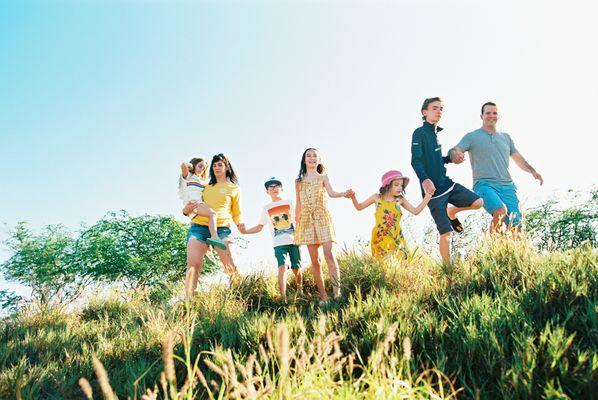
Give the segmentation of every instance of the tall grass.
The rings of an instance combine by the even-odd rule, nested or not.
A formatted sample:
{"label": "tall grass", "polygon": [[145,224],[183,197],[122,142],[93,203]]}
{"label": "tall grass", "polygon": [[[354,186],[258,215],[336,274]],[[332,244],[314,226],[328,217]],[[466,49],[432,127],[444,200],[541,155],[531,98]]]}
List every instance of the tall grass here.
{"label": "tall grass", "polygon": [[340,258],[343,292],[347,297],[322,309],[318,306],[314,282],[308,273],[301,295],[291,281],[288,304],[279,300],[274,277],[250,276],[231,281],[230,286],[213,286],[190,302],[153,304],[143,292],[133,292],[91,301],[87,307],[76,313],[47,310],[43,312],[24,311],[2,322],[0,333],[0,398],[85,398],[93,394],[94,398],[256,398],[463,398],[496,399],[559,398],[598,398],[598,322],[598,255],[595,249],[585,248],[539,255],[524,241],[497,239],[485,242],[461,262],[442,268],[423,253],[383,265],[364,255],[346,251]]}

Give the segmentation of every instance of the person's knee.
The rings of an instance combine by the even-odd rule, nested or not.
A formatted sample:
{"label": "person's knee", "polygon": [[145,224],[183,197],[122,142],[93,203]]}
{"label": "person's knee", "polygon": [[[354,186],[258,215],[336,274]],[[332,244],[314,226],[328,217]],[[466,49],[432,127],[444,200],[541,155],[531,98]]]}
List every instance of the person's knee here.
{"label": "person's knee", "polygon": [[504,219],[507,213],[507,210],[504,206],[496,210],[492,213],[492,215],[495,220]]}
{"label": "person's knee", "polygon": [[471,207],[477,209],[482,208],[484,204],[484,200],[482,198],[478,198],[477,200],[473,202]]}
{"label": "person's knee", "polygon": [[196,278],[197,278],[201,275],[202,271],[202,267],[201,265],[193,264],[192,265],[188,265],[187,269],[187,273],[192,275],[189,275]]}
{"label": "person's knee", "polygon": [[452,233],[453,232],[446,232],[441,234],[440,235],[440,240],[441,242],[445,241],[449,241],[451,237]]}
{"label": "person's knee", "polygon": [[332,249],[324,249],[324,256],[327,261],[333,260],[334,259],[334,255],[332,251]]}
{"label": "person's knee", "polygon": [[187,268],[190,269],[201,269],[203,264],[203,260],[201,258],[195,257],[188,257],[187,260]]}
{"label": "person's knee", "polygon": [[311,254],[310,252],[310,260],[312,265],[320,265],[320,258],[316,251],[314,254]]}

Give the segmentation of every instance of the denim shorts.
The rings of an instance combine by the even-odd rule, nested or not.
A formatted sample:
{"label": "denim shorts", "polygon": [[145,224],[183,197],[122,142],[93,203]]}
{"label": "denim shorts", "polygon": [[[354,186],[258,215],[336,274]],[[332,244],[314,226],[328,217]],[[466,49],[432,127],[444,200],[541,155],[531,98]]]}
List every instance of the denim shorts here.
{"label": "denim shorts", "polygon": [[519,208],[519,200],[518,200],[516,187],[513,183],[509,184],[496,184],[485,181],[478,181],[474,186],[474,190],[484,201],[484,207],[487,212],[491,214],[497,210],[506,207],[507,211],[504,221],[506,225],[518,226],[521,225],[521,212]]}
{"label": "denim shorts", "polygon": [[[208,226],[191,223],[186,239],[186,243],[192,238],[193,238],[203,243],[206,243],[207,239],[211,237],[210,231]],[[220,239],[224,241],[228,238],[231,233],[230,227],[218,227],[217,232]]]}

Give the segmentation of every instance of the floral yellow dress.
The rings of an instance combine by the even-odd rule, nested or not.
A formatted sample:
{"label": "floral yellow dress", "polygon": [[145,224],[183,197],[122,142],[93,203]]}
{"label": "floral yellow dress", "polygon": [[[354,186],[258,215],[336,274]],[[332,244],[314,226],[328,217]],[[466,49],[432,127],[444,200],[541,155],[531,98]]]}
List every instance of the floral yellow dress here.
{"label": "floral yellow dress", "polygon": [[300,216],[295,235],[295,245],[321,244],[335,240],[335,233],[331,217],[326,204],[326,198],[327,194],[324,185],[324,175],[320,175],[315,179],[306,180],[305,178],[300,181],[298,185],[299,193],[299,198],[301,205]]}
{"label": "floral yellow dress", "polygon": [[376,203],[375,219],[376,224],[372,231],[371,246],[372,255],[377,259],[383,259],[399,252],[404,256],[406,255],[406,243],[403,236],[400,224],[402,213],[400,205],[395,201],[387,201],[380,198]]}

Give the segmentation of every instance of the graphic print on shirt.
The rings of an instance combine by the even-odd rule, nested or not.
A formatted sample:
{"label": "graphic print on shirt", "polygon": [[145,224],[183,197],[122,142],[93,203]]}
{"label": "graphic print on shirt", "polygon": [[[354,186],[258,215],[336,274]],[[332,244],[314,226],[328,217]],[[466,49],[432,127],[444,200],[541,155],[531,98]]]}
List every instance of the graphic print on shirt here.
{"label": "graphic print on shirt", "polygon": [[202,184],[196,181],[192,181],[188,180],[186,182],[186,186],[188,189],[191,188],[198,188],[202,190],[206,187],[202,185]]}
{"label": "graphic print on shirt", "polygon": [[291,220],[291,212],[290,205],[286,204],[271,208],[267,211],[271,221],[274,228],[274,235],[275,237],[282,234],[294,234],[294,225]]}

